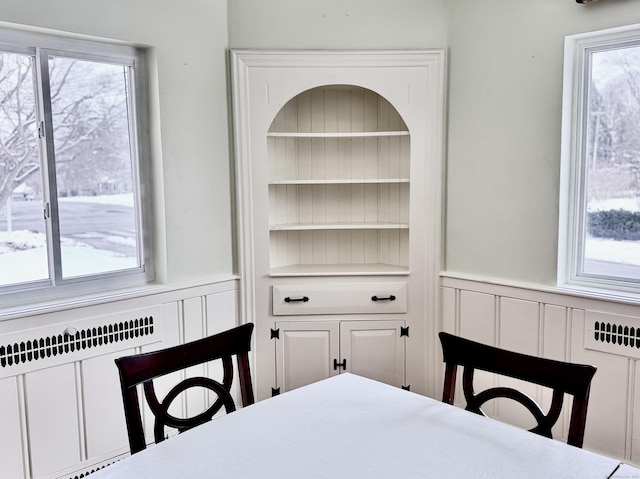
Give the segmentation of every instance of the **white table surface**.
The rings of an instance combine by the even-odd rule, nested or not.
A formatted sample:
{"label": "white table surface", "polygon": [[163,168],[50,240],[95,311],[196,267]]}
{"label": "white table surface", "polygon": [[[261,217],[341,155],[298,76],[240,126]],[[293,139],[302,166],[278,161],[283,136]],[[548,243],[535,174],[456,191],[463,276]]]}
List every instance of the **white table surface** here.
{"label": "white table surface", "polygon": [[620,466],[614,473],[611,477],[611,479],[640,479],[640,469],[626,464],[621,464]]}
{"label": "white table surface", "polygon": [[427,478],[468,478],[569,479],[608,478],[618,465],[619,461],[567,445],[463,410],[423,396],[347,373],[254,404],[219,418],[147,449],[91,475],[91,479],[162,479],[166,478],[203,479],[271,479],[357,478],[376,479]]}

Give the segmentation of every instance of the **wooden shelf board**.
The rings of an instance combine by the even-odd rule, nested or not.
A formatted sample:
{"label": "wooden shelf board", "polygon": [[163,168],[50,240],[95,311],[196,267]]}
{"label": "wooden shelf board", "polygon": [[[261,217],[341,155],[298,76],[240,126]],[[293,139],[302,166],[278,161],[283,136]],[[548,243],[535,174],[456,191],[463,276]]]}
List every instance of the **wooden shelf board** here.
{"label": "wooden shelf board", "polygon": [[302,264],[271,268],[270,272],[270,276],[274,277],[281,276],[334,276],[357,275],[409,275],[409,268],[405,266],[384,264],[375,264]]}
{"label": "wooden shelf board", "polygon": [[339,185],[346,184],[344,185],[357,184],[391,184],[408,183],[411,181],[407,178],[399,178],[395,179],[391,178],[383,178],[381,179],[311,179],[307,180],[291,179],[286,179],[270,180],[268,184],[273,185],[332,185],[334,184]]}
{"label": "wooden shelf board", "polygon": [[372,132],[268,132],[266,137],[297,138],[369,138],[386,137],[409,136],[409,131],[376,131]]}
{"label": "wooden shelf board", "polygon": [[398,229],[409,229],[409,224],[405,223],[335,223],[327,224],[315,223],[313,224],[284,224],[270,225],[269,227],[270,231],[292,231],[315,230],[375,230]]}

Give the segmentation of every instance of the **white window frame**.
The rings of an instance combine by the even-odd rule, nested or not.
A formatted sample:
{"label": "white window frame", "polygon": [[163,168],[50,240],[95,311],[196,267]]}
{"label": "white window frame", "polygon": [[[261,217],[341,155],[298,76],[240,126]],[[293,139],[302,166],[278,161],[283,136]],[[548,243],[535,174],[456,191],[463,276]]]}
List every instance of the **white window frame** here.
{"label": "white window frame", "polygon": [[[41,281],[28,285],[11,285],[0,288],[0,302],[3,307],[12,307],[20,304],[56,300],[70,301],[75,297],[107,293],[152,283],[155,279],[155,274],[152,235],[152,209],[150,181],[150,150],[146,66],[146,50],[114,41],[100,41],[4,28],[0,28],[0,50],[35,54],[37,63],[45,61],[48,55],[72,56],[76,58],[108,62],[132,67],[132,88],[134,125],[132,130],[137,148],[133,151],[134,191],[138,224],[141,267],[62,280],[59,274],[52,270],[50,280]],[[43,168],[48,169],[51,142],[47,141]],[[40,112],[47,133],[52,135],[50,118]],[[42,81],[38,80],[38,95],[43,96]],[[49,247],[59,244],[59,239],[49,240]],[[49,202],[56,204],[58,199],[48,198]],[[49,188],[49,184],[43,184],[46,192]],[[45,175],[45,182],[50,182]],[[55,269],[59,271],[60,263]]]}
{"label": "white window frame", "polygon": [[585,292],[591,295],[629,298],[635,301],[640,298],[640,280],[624,279],[620,277],[590,274],[583,271],[581,267],[584,249],[585,209],[586,211],[585,191],[586,131],[588,123],[588,94],[591,53],[632,46],[640,46],[640,24],[567,36],[565,40],[562,121],[562,135],[558,245],[558,269],[557,282],[559,288]]}

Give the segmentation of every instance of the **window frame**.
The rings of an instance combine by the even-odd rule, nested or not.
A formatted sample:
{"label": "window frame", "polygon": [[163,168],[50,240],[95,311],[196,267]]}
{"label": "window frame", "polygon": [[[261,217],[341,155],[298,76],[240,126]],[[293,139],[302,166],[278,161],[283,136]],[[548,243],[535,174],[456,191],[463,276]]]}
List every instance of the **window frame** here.
{"label": "window frame", "polygon": [[588,121],[591,53],[618,49],[630,46],[640,46],[640,23],[627,26],[572,35],[565,37],[561,152],[559,214],[557,284],[559,288],[577,291],[584,291],[593,295],[615,296],[637,300],[640,295],[640,279],[636,280],[619,276],[609,276],[583,272],[581,264],[584,256],[584,239],[586,204],[586,145]]}
{"label": "window frame", "polygon": [[[155,280],[151,187],[149,118],[146,49],[121,42],[62,36],[0,27],[0,50],[10,52],[33,55],[35,60],[36,90],[39,121],[43,122],[45,139],[41,148],[41,163],[43,183],[43,204],[49,204],[52,221],[47,221],[47,249],[58,249],[56,254],[48,254],[50,275],[48,279],[22,284],[13,284],[0,287],[0,301],[3,306],[12,307],[20,304],[65,299],[99,293],[110,292],[150,284]],[[44,105],[48,98],[48,70],[41,67],[48,62],[49,56],[56,56],[103,62],[130,67],[130,83],[128,87],[132,100],[131,107],[128,111],[131,126],[132,180],[138,236],[137,241],[140,267],[78,277],[62,278],[59,227],[57,212],[57,198],[53,148],[53,130],[50,106],[45,109]]]}

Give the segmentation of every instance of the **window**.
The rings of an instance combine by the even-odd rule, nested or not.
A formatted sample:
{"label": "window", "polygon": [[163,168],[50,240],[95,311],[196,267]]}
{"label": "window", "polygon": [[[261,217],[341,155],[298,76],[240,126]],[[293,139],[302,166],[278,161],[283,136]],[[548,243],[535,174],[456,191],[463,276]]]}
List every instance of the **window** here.
{"label": "window", "polygon": [[584,287],[640,293],[640,25],[567,37],[565,47],[565,79],[563,121],[563,142],[560,203],[559,284],[571,287]]}
{"label": "window", "polygon": [[33,298],[35,289],[39,298],[50,297],[122,287],[149,281],[152,277],[151,252],[144,233],[149,228],[143,196],[145,178],[146,140],[139,132],[145,131],[144,72],[142,53],[134,48],[0,30],[0,295],[7,293],[14,297]]}

